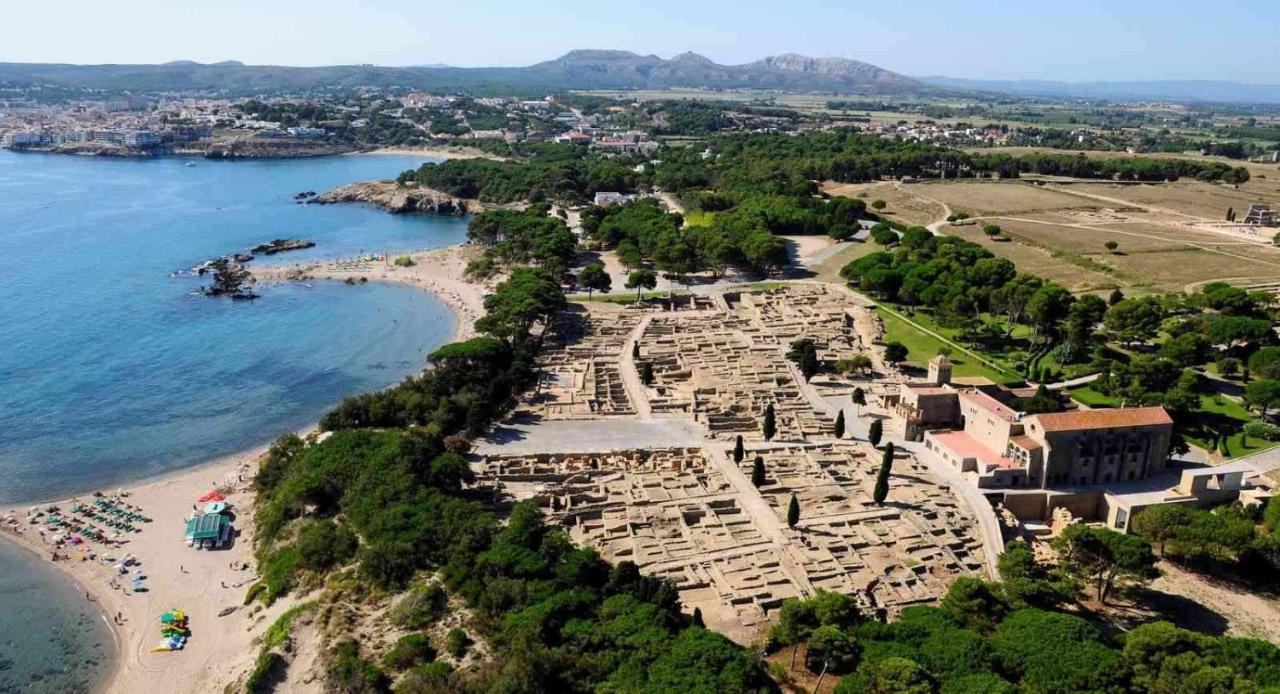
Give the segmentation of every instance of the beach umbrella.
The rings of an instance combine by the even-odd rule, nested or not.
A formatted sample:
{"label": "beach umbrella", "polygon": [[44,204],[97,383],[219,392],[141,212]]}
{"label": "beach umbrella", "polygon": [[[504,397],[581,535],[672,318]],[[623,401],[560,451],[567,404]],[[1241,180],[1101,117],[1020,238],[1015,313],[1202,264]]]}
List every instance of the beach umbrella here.
{"label": "beach umbrella", "polygon": [[204,513],[209,514],[219,514],[226,510],[227,504],[221,501],[208,502],[204,507]]}
{"label": "beach umbrella", "polygon": [[224,501],[226,496],[217,491],[212,491],[196,499],[196,501],[201,503],[217,501]]}

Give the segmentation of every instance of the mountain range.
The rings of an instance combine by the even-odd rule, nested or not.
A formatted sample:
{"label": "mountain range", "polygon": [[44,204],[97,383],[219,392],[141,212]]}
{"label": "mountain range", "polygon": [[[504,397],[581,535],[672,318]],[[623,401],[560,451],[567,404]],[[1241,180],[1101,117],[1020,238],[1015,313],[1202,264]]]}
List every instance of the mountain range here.
{"label": "mountain range", "polygon": [[572,89],[652,89],[675,88],[754,89],[857,95],[919,96],[952,95],[980,92],[1066,98],[1271,103],[1280,103],[1280,85],[1253,85],[1224,81],[1090,82],[972,80],[948,77],[910,77],[864,62],[843,58],[817,58],[789,53],[738,65],[722,65],[690,51],[669,59],[614,50],[575,50],[555,59],[521,67],[458,67],[443,65],[400,67],[353,65],[310,67],[248,65],[232,60],[207,65],[186,60],[154,65],[96,65],[0,63],[0,86],[47,85],[62,88],[144,93],[171,92],[236,95],[349,89],[367,87],[530,93]]}
{"label": "mountain range", "polygon": [[404,87],[418,89],[510,89],[526,91],[576,89],[627,89],[685,87],[773,89],[795,91],[827,91],[845,94],[871,93],[894,94],[929,92],[941,89],[867,63],[843,58],[814,58],[793,54],[774,56],[743,65],[721,65],[691,52],[669,59],[611,50],[574,50],[558,58],[528,66],[467,68],[444,66],[389,67],[366,65],[311,67],[249,66],[233,61],[211,64],[178,61],[157,65],[92,65],[0,63],[0,84],[46,84],[61,87],[141,92],[223,92],[232,94],[365,87]]}

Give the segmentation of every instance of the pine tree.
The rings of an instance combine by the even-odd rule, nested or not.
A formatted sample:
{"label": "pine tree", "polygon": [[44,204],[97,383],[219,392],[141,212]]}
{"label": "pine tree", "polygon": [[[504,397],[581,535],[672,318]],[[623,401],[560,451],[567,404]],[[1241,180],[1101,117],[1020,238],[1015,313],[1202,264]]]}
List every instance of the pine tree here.
{"label": "pine tree", "polygon": [[733,453],[733,459],[736,464],[741,463],[745,454],[743,437],[739,434],[736,438]]}
{"label": "pine tree", "polygon": [[843,410],[840,410],[835,421],[834,428],[834,434],[837,439],[843,438],[845,431],[845,420]]}
{"label": "pine tree", "polygon": [[873,499],[877,505],[882,505],[886,499],[889,489],[889,479],[891,472],[894,454],[894,446],[890,441],[886,446],[878,473],[873,493]]}
{"label": "pine tree", "polygon": [[878,446],[883,436],[883,423],[881,419],[877,418],[872,420],[872,422],[869,428],[868,439],[874,447]]}
{"label": "pine tree", "polygon": [[794,528],[800,518],[800,510],[799,503],[795,495],[793,494],[790,499],[787,514],[787,522],[789,527]]}
{"label": "pine tree", "polygon": [[855,387],[851,394],[851,402],[859,408],[858,411],[860,415],[861,412],[861,407],[866,405],[865,393],[861,386]]}
{"label": "pine tree", "polygon": [[751,478],[753,486],[758,488],[763,486],[766,482],[766,471],[764,461],[761,456],[756,456],[753,462]]}
{"label": "pine tree", "polygon": [[776,414],[774,406],[771,402],[766,408],[762,425],[762,432],[763,436],[766,441],[771,441],[777,432],[776,419]]}

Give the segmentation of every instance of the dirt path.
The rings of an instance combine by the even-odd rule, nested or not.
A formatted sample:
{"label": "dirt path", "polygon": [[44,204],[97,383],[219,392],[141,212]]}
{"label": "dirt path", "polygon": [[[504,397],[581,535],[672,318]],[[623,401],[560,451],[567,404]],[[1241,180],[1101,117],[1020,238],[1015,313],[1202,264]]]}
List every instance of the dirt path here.
{"label": "dirt path", "polygon": [[[1163,575],[1152,583],[1151,588],[1158,591],[1187,599],[1209,610],[1224,619],[1226,632],[1231,635],[1264,639],[1273,643],[1280,642],[1280,606],[1275,601],[1225,583],[1187,571],[1169,562],[1163,562],[1159,565]],[[1216,631],[1212,625],[1202,625]]]}

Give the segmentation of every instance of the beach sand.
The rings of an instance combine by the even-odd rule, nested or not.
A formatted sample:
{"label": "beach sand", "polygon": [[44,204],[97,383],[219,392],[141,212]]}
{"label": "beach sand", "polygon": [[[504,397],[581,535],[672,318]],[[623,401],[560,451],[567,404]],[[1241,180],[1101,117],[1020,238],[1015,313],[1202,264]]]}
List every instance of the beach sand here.
{"label": "beach sand", "polygon": [[[303,262],[289,265],[267,265],[253,269],[254,277],[261,283],[314,279],[343,281],[348,279],[387,282],[417,287],[432,293],[455,313],[456,319],[451,341],[458,341],[474,336],[474,321],[484,313],[483,301],[487,288],[463,277],[467,264],[482,253],[481,248],[470,246],[450,246],[425,251],[394,254],[385,260],[360,262],[346,261]],[[404,256],[412,258],[415,264],[409,267],[395,266],[394,259]]]}
{"label": "beach sand", "polygon": [[[123,544],[111,548],[95,542],[56,549],[61,558],[52,565],[68,575],[89,600],[97,604],[115,639],[116,660],[104,686],[108,692],[184,691],[199,692],[220,691],[251,666],[257,650],[254,640],[288,604],[288,600],[252,617],[242,604],[246,589],[257,577],[252,551],[253,543],[251,478],[264,447],[211,462],[203,466],[125,488],[124,500],[153,521],[138,524],[142,532],[122,534]],[[216,488],[223,489],[236,516],[237,537],[229,549],[197,550],[183,543],[184,519],[192,515],[196,498]],[[0,510],[0,517],[15,517],[17,524],[4,523],[0,537],[15,541],[48,562],[52,558],[54,531],[28,522],[28,507]],[[159,617],[171,608],[185,610],[190,617],[191,638],[183,652],[150,652],[160,641]],[[103,562],[104,556],[118,560],[128,553],[140,563],[125,576],[119,576],[113,562]],[[144,576],[145,592],[130,588],[135,568]],[[66,517],[74,500],[39,504],[41,510],[56,504]],[[94,498],[86,493],[77,499],[88,505]],[[220,610],[236,607],[230,615],[218,617]],[[248,569],[231,568],[247,562]],[[115,488],[102,493],[115,496]],[[113,624],[117,613],[124,619]],[[119,589],[110,585],[117,577]]]}
{"label": "beach sand", "polygon": [[384,147],[364,152],[357,153],[360,154],[411,156],[424,156],[442,159],[474,159],[478,158],[502,161],[507,159],[475,148],[460,146],[432,146],[420,147],[402,146],[400,147]]}

